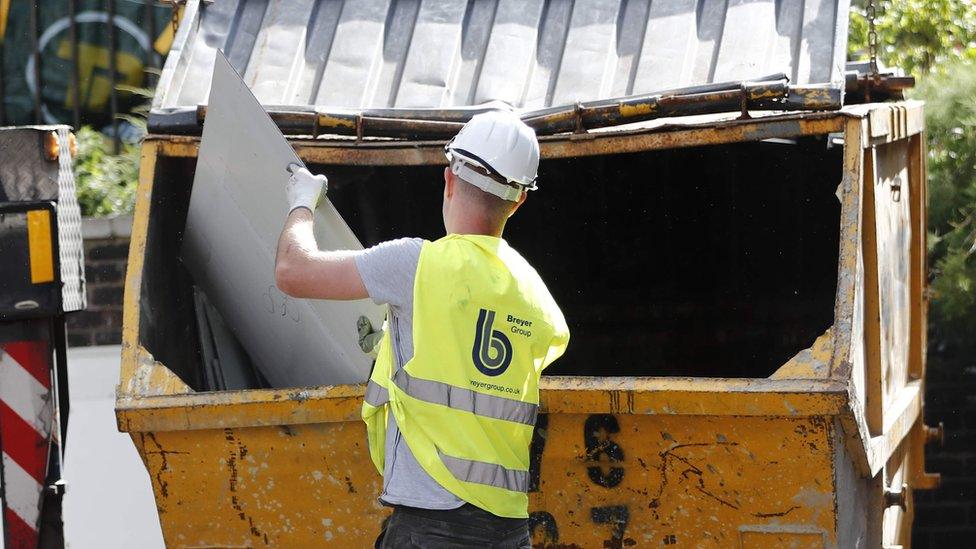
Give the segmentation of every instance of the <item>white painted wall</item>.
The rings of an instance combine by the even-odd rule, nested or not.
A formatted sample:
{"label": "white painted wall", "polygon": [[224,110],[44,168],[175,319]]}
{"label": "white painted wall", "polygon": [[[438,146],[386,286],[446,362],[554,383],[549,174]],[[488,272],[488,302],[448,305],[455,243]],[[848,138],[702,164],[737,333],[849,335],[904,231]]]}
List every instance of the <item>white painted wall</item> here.
{"label": "white painted wall", "polygon": [[119,378],[120,346],[111,346],[72,348],[68,350],[68,364],[71,405],[64,470],[67,487],[63,503],[64,532],[66,547],[71,549],[164,548],[163,541],[149,477],[128,435],[118,432],[114,413],[115,393]]}

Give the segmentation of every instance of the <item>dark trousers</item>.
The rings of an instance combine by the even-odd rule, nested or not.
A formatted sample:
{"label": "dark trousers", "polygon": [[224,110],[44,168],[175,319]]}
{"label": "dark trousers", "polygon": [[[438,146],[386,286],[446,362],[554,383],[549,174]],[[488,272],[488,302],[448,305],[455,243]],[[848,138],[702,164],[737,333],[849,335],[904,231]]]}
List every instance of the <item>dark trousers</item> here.
{"label": "dark trousers", "polygon": [[527,520],[498,517],[470,504],[466,504],[459,508],[451,510],[430,510],[394,505],[394,510],[375,543],[375,549],[423,548],[430,549],[479,548],[508,549],[532,549]]}

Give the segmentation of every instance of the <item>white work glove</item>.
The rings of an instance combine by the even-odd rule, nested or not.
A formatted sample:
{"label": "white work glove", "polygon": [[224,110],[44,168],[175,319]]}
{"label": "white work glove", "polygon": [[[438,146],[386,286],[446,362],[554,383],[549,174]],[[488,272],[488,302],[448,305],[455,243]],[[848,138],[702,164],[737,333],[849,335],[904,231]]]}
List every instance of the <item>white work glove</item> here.
{"label": "white work glove", "polygon": [[323,194],[328,188],[328,181],[325,175],[313,175],[309,170],[297,163],[288,164],[287,170],[291,175],[286,185],[286,194],[290,213],[297,208],[304,207],[313,212]]}
{"label": "white work glove", "polygon": [[384,334],[386,328],[386,324],[378,330],[374,329],[369,319],[365,316],[360,316],[357,322],[357,329],[359,337],[359,344],[363,352],[373,359],[377,359],[379,344]]}

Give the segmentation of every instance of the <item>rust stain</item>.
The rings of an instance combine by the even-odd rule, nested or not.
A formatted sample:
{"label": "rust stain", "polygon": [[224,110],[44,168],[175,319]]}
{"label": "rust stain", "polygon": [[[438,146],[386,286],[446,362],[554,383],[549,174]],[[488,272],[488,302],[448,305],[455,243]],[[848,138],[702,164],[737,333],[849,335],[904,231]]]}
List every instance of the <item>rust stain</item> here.
{"label": "rust stain", "polygon": [[[160,466],[156,470],[154,476],[160,495],[164,498],[169,498],[168,482],[163,479],[163,473],[169,469],[168,455],[188,454],[188,452],[184,452],[165,450],[156,438],[155,433],[139,433],[142,443],[145,455],[158,455],[161,460]],[[156,450],[149,450],[146,444],[147,439],[156,447]]]}
{"label": "rust stain", "polygon": [[725,506],[738,510],[740,505],[725,500],[713,494],[706,487],[703,471],[688,459],[676,454],[675,451],[680,449],[698,447],[698,448],[724,446],[738,446],[737,442],[710,442],[708,443],[692,443],[676,445],[660,453],[661,462],[658,468],[661,480],[657,494],[651,498],[648,507],[653,509],[659,507],[661,500],[669,484],[669,478],[668,471],[670,466],[681,467],[675,461],[684,465],[685,469],[681,473],[681,478],[692,479],[698,483],[695,490]]}
{"label": "rust stain", "polygon": [[753,513],[752,515],[758,518],[765,518],[782,517],[799,508],[798,506],[792,506],[786,510],[781,512],[759,513]]}
{"label": "rust stain", "polygon": [[233,429],[224,429],[224,438],[231,446],[227,458],[227,465],[230,471],[230,475],[228,481],[231,494],[231,505],[237,512],[237,516],[243,521],[247,522],[250,533],[263,541],[265,545],[269,544],[268,536],[256,527],[253,517],[245,512],[237,493],[238,492],[239,474],[238,463],[246,457],[248,452],[246,446],[235,437]]}

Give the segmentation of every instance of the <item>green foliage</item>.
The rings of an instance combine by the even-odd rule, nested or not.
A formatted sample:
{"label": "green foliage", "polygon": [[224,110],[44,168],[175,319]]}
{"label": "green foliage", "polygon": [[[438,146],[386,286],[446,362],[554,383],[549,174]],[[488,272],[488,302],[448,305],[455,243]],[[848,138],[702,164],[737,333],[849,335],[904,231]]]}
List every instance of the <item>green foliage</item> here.
{"label": "green foliage", "polygon": [[[976,60],[976,0],[876,0],[877,11],[876,25],[879,47],[878,56],[882,64],[889,67],[898,67],[915,76],[923,76],[930,71],[943,72],[948,65],[955,61]],[[850,59],[868,59],[868,23],[865,15],[867,0],[857,0],[851,10],[848,55]]]}
{"label": "green foliage", "polygon": [[[121,84],[116,86],[117,90],[130,93],[143,98],[144,102],[132,108],[130,114],[120,114],[116,116],[121,120],[127,122],[144,134],[148,131],[147,122],[154,92],[152,88],[136,87]],[[159,71],[155,69],[144,69],[148,73],[159,74]]]}
{"label": "green foliage", "polygon": [[[105,216],[132,213],[137,185],[140,153],[140,144],[124,143],[119,155],[111,154],[111,140],[88,125],[77,131],[78,151],[74,171],[80,208],[84,216]],[[146,99],[143,103],[134,107],[129,114],[121,114],[116,117],[134,127],[142,136],[146,133],[148,116],[154,91],[149,88],[117,85],[116,89]],[[146,72],[158,75],[160,71],[146,68]]]}
{"label": "green foliage", "polygon": [[138,174],[140,145],[136,144],[123,144],[120,155],[111,155],[111,140],[90,127],[84,126],[76,134],[78,145],[78,154],[75,161],[74,172],[79,204],[83,215],[88,216],[103,216],[132,213]]}
{"label": "green foliage", "polygon": [[932,320],[938,324],[941,336],[966,338],[976,334],[976,64],[955,63],[923,80],[916,94],[926,100],[926,121],[929,151],[929,207],[928,211],[930,258],[933,274]]}
{"label": "green foliage", "polygon": [[[929,146],[928,183],[929,258],[932,280],[931,322],[934,340],[952,340],[972,346],[972,334],[976,334],[976,0],[876,0],[877,11],[876,24],[879,46],[878,57],[884,66],[901,68],[919,79],[919,87],[910,94],[926,101],[926,132]],[[867,0],[856,0],[851,11],[848,53],[851,59],[868,59],[868,26],[866,12]]]}

